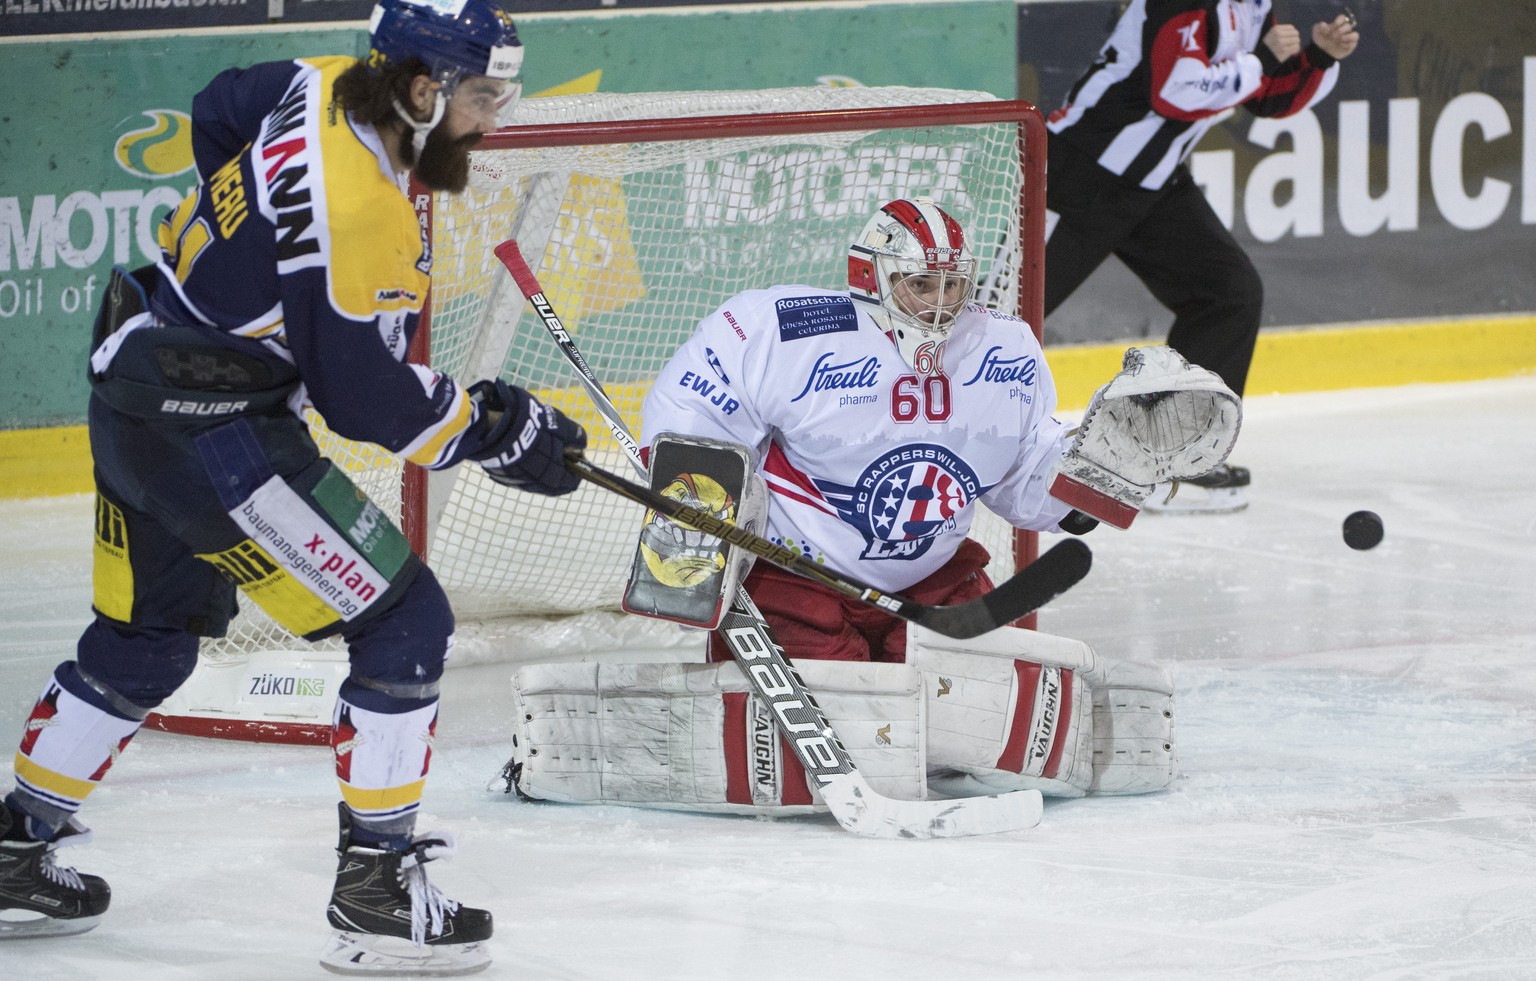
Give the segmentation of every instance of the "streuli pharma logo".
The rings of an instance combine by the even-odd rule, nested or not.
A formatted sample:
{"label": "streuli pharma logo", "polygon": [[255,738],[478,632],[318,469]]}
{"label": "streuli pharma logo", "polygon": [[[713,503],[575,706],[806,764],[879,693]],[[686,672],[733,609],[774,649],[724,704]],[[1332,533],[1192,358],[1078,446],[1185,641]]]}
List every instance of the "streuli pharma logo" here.
{"label": "streuli pharma logo", "polygon": [[195,163],[192,150],[190,117],[186,113],[168,109],[154,109],[141,112],[151,123],[120,135],[114,146],[114,160],[121,169],[137,177],[153,180],[173,177],[192,170]]}

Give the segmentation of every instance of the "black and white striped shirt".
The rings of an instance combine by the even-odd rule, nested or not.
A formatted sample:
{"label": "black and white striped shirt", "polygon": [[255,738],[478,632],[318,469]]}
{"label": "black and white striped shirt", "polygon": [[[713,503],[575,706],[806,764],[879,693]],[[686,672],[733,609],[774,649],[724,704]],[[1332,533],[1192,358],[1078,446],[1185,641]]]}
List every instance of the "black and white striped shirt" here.
{"label": "black and white striped shirt", "polygon": [[1091,67],[1069,92],[1063,106],[1049,116],[1048,130],[1096,158],[1103,167],[1146,189],[1158,190],[1192,151],[1205,132],[1239,104],[1257,116],[1280,117],[1300,112],[1324,98],[1337,82],[1337,62],[1313,43],[1285,63],[1279,63],[1261,40],[1275,21],[1270,0],[1132,0]]}

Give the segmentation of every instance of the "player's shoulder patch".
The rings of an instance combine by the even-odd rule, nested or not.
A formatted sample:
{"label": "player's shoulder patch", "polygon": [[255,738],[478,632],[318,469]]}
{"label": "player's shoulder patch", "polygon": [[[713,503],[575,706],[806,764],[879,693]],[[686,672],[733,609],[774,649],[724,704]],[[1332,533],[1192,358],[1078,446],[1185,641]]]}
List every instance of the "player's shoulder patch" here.
{"label": "player's shoulder patch", "polygon": [[785,342],[840,332],[852,332],[858,330],[858,321],[852,299],[846,294],[818,292],[800,295],[786,294],[774,299],[774,309],[779,328],[780,340]]}

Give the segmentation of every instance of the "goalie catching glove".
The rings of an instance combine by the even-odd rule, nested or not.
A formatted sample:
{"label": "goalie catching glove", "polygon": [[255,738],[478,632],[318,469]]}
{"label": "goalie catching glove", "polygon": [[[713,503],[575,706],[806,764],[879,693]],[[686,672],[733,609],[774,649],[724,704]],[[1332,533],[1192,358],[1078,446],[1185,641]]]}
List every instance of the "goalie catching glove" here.
{"label": "goalie catching glove", "polygon": [[1169,347],[1134,347],[1126,350],[1121,373],[1095,393],[1070,446],[1058,464],[1050,489],[1051,495],[1084,513],[1121,529],[1128,528],[1155,483],[1204,475],[1225,461],[1237,438],[1241,422],[1241,400],[1212,372],[1192,365]]}
{"label": "goalie catching glove", "polygon": [[478,407],[490,430],[484,441],[484,448],[469,457],[479,462],[491,478],[502,484],[546,496],[561,496],[577,489],[581,479],[565,467],[565,457],[568,450],[585,448],[587,441],[584,429],[555,408],[545,405],[523,389],[512,386],[498,379],[476,382],[469,390],[469,395]]}

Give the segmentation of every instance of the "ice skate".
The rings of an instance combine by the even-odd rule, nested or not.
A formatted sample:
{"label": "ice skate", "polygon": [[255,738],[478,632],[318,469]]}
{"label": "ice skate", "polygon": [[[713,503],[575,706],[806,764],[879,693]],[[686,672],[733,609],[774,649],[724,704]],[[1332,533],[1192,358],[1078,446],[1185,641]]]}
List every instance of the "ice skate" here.
{"label": "ice skate", "polygon": [[0,805],[0,940],[46,936],[63,936],[86,932],[95,927],[110,903],[110,888],[102,878],[56,865],[54,853],[59,846],[86,843],[91,833],[72,819],[57,840],[50,842],[29,840],[7,806]]}
{"label": "ice skate", "polygon": [[465,907],[449,899],[427,881],[424,863],[454,854],[452,837],[440,834],[417,835],[409,849],[400,853],[352,843],[350,814],[342,804],[338,872],[327,915],[335,931],[320,959],[323,968],[338,974],[446,976],[468,974],[485,969],[491,961],[485,944],[493,932],[492,916],[487,910]]}
{"label": "ice skate", "polygon": [[1242,510],[1248,506],[1247,490],[1251,477],[1247,468],[1224,464],[1207,473],[1198,477],[1157,484],[1143,503],[1143,511],[1170,514],[1229,513]]}

